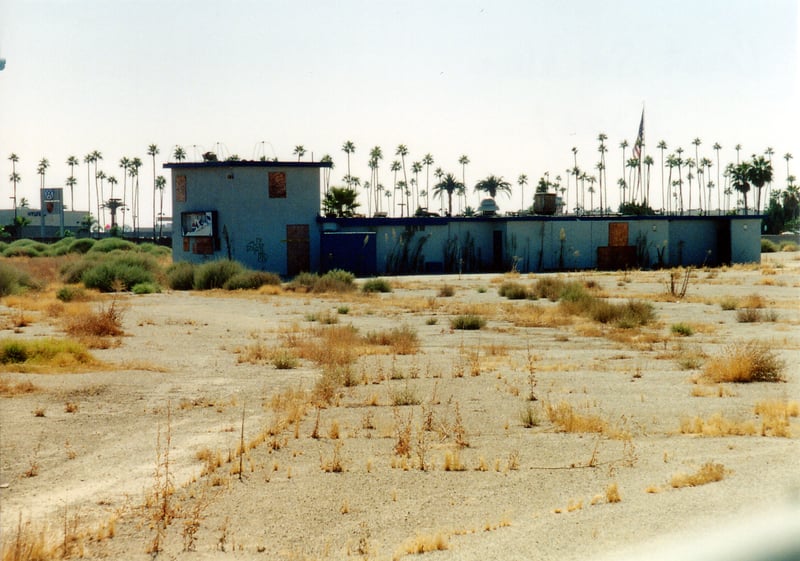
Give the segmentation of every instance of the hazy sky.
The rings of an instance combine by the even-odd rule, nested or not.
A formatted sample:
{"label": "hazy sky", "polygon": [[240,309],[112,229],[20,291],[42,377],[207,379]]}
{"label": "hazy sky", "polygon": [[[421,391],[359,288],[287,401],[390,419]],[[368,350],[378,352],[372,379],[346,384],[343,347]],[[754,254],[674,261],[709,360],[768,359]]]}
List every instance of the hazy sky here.
{"label": "hazy sky", "polygon": [[[398,143],[408,145],[407,166],[431,152],[437,166],[460,177],[459,155],[468,154],[467,186],[493,172],[515,184],[514,198],[497,197],[501,209],[520,208],[519,173],[529,175],[528,199],[538,178],[547,170],[553,178],[573,165],[572,146],[578,147],[578,166],[595,174],[598,132],[608,134],[608,178],[614,185],[622,172],[621,140],[633,143],[644,103],[647,150],[659,164],[658,140],[694,156],[693,138],[701,137],[700,155],[715,158],[711,145],[720,142],[722,164],[735,159],[734,144],[742,144],[742,158],[771,147],[778,185],[785,185],[785,152],[793,153],[792,172],[800,176],[799,18],[797,0],[528,1],[354,1],[0,0],[0,56],[8,60],[0,76],[0,186],[11,196],[9,153],[19,155],[19,196],[38,202],[37,161],[49,158],[46,186],[62,186],[69,172],[64,160],[98,149],[104,156],[99,168],[122,181],[119,158],[138,156],[144,160],[140,182],[148,191],[152,186],[152,163],[145,153],[149,143],[159,144],[158,174],[176,144],[184,147],[190,159],[209,149],[250,159],[262,154],[290,160],[298,143],[317,159],[327,152],[335,159],[334,184],[347,172],[343,141],[353,140],[352,174],[368,180],[367,153],[375,144],[383,147],[382,183],[391,187],[390,165]],[[86,208],[86,167],[77,172],[76,209]],[[652,185],[660,191],[660,175],[656,169]]]}

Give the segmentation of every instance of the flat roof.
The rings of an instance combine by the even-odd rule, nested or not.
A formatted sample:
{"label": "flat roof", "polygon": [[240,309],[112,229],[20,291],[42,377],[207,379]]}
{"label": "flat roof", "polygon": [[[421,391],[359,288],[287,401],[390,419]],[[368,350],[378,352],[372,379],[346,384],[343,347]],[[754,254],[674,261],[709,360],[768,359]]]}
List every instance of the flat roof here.
{"label": "flat roof", "polygon": [[245,167],[255,167],[272,168],[281,167],[304,168],[329,168],[333,167],[332,162],[270,161],[237,160],[235,161],[214,161],[192,162],[169,162],[163,164],[163,168],[168,169],[218,168]]}

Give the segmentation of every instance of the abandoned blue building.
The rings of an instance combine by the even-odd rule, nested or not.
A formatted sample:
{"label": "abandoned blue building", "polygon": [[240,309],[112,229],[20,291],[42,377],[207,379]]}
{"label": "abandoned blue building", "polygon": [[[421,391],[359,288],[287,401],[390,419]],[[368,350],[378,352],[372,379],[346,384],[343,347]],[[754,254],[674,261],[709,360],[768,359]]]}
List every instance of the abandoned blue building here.
{"label": "abandoned blue building", "polygon": [[588,269],[614,269],[758,262],[760,258],[760,216],[720,216],[514,216],[371,218],[331,218],[321,216],[321,172],[332,165],[326,162],[216,161],[164,164],[172,172],[174,225],[172,245],[174,261],[200,262],[231,257],[252,269],[272,271],[287,277],[303,271],[323,272],[338,267],[362,276],[388,274],[480,272],[517,270],[523,272]]}

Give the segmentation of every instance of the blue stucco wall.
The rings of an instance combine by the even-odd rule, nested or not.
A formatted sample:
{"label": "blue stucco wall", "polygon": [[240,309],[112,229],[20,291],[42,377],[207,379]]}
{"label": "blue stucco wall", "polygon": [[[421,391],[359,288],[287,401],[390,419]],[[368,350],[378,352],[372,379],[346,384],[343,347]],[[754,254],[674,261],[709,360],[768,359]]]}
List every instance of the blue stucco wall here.
{"label": "blue stucco wall", "polygon": [[[309,226],[310,262],[313,267],[319,265],[319,247],[320,237],[315,222],[320,206],[320,177],[319,166],[275,163],[233,163],[210,164],[167,164],[172,170],[172,184],[176,185],[176,178],[182,175],[186,177],[186,202],[179,202],[173,189],[174,226],[173,241],[173,260],[199,263],[227,257],[229,248],[231,257],[252,269],[272,271],[282,275],[287,274],[287,237],[286,226],[290,224],[304,224]],[[217,230],[219,241],[214,252],[208,255],[201,255],[185,250],[180,221],[182,212],[216,211],[218,219]],[[269,198],[268,172],[284,172],[286,176],[286,198]]]}

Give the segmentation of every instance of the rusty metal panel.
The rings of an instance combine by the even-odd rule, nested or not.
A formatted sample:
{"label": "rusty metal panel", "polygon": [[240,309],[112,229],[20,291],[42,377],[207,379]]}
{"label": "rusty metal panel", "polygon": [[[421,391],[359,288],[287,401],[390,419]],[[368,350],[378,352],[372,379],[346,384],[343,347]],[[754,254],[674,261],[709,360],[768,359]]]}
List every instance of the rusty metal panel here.
{"label": "rusty metal panel", "polygon": [[608,245],[614,247],[623,247],[629,245],[628,238],[629,233],[628,226],[629,226],[627,222],[611,222],[608,226],[608,239],[609,237]]}

